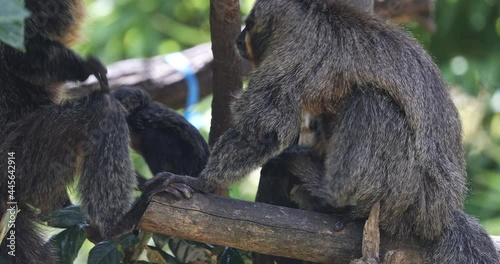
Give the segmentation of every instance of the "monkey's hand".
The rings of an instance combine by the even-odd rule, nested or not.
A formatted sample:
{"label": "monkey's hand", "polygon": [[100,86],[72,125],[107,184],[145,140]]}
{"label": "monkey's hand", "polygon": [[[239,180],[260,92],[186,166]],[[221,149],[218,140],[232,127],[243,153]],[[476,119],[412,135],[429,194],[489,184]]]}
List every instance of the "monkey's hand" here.
{"label": "monkey's hand", "polygon": [[147,181],[144,185],[144,194],[151,197],[156,194],[164,191],[172,194],[178,199],[186,198],[190,199],[195,190],[202,191],[197,186],[198,179],[193,177],[187,176],[178,175],[168,172],[162,172],[155,175],[152,179]]}
{"label": "monkey's hand", "polygon": [[85,73],[79,81],[83,81],[87,79],[90,74],[94,75],[99,82],[102,91],[105,92],[109,92],[109,86],[107,76],[107,69],[97,58],[90,56],[86,61],[84,68],[85,68]]}

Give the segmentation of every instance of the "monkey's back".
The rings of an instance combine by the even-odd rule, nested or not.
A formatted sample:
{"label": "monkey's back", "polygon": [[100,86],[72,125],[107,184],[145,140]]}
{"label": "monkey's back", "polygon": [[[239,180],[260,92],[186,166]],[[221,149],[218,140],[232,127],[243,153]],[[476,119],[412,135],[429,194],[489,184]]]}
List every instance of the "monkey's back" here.
{"label": "monkey's back", "polygon": [[332,203],[341,206],[355,204],[353,215],[360,217],[365,217],[376,202],[381,201],[380,223],[384,231],[401,236],[418,233],[424,237],[431,238],[439,234],[449,222],[450,217],[462,200],[460,189],[462,182],[458,182],[459,186],[449,186],[457,183],[455,179],[449,179],[447,173],[442,171],[431,175],[428,167],[419,160],[415,139],[403,112],[386,92],[380,89],[368,86],[356,86],[347,97],[333,127],[333,131],[327,146],[324,183],[332,194]]}
{"label": "monkey's back", "polygon": [[[331,203],[345,205],[352,201],[359,205],[359,211],[366,213],[376,200],[380,199],[382,204],[381,213],[382,225],[389,232],[403,235],[415,232],[421,237],[430,239],[440,235],[443,229],[452,222],[454,210],[461,210],[465,193],[465,162],[461,139],[461,126],[457,111],[448,93],[447,88],[436,65],[415,39],[396,27],[347,5],[340,1],[331,1],[327,4],[321,1],[305,0],[290,0],[270,3],[257,1],[254,13],[264,17],[278,17],[273,20],[274,31],[261,64],[255,72],[254,77],[260,83],[280,81],[281,86],[288,87],[287,93],[296,95],[303,109],[314,114],[329,114],[338,116],[327,150],[326,170],[332,195]],[[281,62],[272,62],[276,58],[280,58]]]}

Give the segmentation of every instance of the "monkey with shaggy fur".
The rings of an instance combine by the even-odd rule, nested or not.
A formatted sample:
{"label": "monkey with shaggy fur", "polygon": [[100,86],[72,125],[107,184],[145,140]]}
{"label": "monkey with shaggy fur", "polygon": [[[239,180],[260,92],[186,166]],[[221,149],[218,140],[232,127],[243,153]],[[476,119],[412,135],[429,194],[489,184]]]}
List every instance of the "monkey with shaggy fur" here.
{"label": "monkey with shaggy fur", "polygon": [[489,236],[476,220],[463,212],[466,177],[464,153],[461,140],[461,126],[457,111],[448,93],[446,85],[432,59],[413,38],[398,28],[350,6],[343,1],[295,0],[257,0],[246,21],[246,27],[236,42],[241,54],[255,65],[247,88],[232,106],[233,125],[214,145],[207,165],[198,178],[171,175],[165,185],[176,186],[183,182],[196,190],[210,192],[236,182],[252,170],[264,164],[296,142],[300,131],[302,113],[310,113],[314,116],[321,116],[324,123],[326,141],[322,158],[308,159],[307,154],[290,164],[309,192],[334,207],[355,206],[351,213],[353,217],[366,217],[374,203],[380,202],[380,228],[389,234],[401,237],[412,235],[427,241],[429,248],[427,257],[428,263],[499,263],[498,255]]}
{"label": "monkey with shaggy fur", "polygon": [[[3,156],[0,166],[3,176],[0,182],[0,208],[3,220],[8,213],[6,209],[13,206],[19,209],[13,230],[16,235],[16,256],[8,255],[7,240],[2,241],[0,256],[9,263],[57,263],[56,255],[48,244],[43,241],[37,227],[38,211],[47,212],[68,204],[67,187],[78,179],[77,188],[83,210],[91,227],[95,228],[103,238],[112,238],[131,231],[144,212],[151,196],[162,189],[156,185],[164,180],[159,176],[145,183],[144,191],[140,197],[134,201],[135,177],[129,155],[129,132],[127,122],[127,111],[115,98],[108,94],[106,69],[97,59],[83,59],[65,46],[75,40],[84,12],[83,0],[64,0],[46,1],[26,0],[26,6],[32,13],[26,21],[25,40],[26,53],[21,52],[0,42],[0,152]],[[90,75],[95,75],[101,84],[101,89],[88,92],[86,96],[75,98],[73,93],[63,88],[62,84],[67,81],[83,81]],[[7,164],[7,154],[16,164]]]}

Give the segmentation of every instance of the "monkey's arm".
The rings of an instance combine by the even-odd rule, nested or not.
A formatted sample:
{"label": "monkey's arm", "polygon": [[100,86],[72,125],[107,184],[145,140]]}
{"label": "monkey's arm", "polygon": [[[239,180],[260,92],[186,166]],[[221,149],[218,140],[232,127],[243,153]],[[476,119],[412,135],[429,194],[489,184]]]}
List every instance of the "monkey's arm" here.
{"label": "monkey's arm", "polygon": [[92,74],[96,76],[102,87],[107,87],[106,68],[95,58],[84,59],[65,46],[58,42],[36,36],[26,41],[26,54],[8,46],[4,46],[4,59],[11,70],[17,77],[34,84],[44,86],[59,82],[72,81],[84,81]]}
{"label": "monkey's arm", "polygon": [[264,82],[258,78],[253,78],[254,82],[250,81],[248,89],[238,98],[233,107],[233,126],[219,138],[213,148],[206,167],[202,172],[199,178],[182,177],[171,175],[171,180],[164,184],[185,183],[195,189],[205,192],[212,192],[220,188],[224,188],[237,181],[250,172],[282,152],[295,141],[298,136],[300,124],[300,109],[295,95],[290,91],[278,85],[279,82]]}

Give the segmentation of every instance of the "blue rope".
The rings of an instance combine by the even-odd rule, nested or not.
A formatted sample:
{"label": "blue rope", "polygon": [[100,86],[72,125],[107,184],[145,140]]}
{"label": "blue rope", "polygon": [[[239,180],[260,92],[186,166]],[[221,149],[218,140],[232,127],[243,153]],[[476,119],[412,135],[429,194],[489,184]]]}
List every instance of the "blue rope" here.
{"label": "blue rope", "polygon": [[184,117],[192,124],[199,129],[203,124],[202,116],[193,109],[195,105],[199,102],[199,89],[200,91],[198,80],[196,74],[191,65],[190,61],[180,52],[175,53],[167,54],[164,59],[166,63],[167,63],[174,67],[178,72],[182,74],[186,82],[188,90],[187,91],[185,112],[184,113]]}

